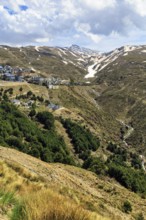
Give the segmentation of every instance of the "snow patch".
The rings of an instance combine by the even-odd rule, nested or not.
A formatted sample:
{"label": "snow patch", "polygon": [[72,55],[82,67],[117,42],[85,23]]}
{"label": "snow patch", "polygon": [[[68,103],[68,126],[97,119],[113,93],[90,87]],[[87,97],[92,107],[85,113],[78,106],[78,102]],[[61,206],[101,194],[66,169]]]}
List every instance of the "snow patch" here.
{"label": "snow patch", "polygon": [[128,46],[124,46],[124,52],[127,52],[132,51],[139,48],[135,47],[136,46],[130,46],[126,45]]}
{"label": "snow patch", "polygon": [[145,53],[146,53],[146,50],[143,50],[140,52]]}
{"label": "snow patch", "polygon": [[100,71],[104,69],[109,63],[108,63],[104,65],[98,70]]}
{"label": "snow patch", "polygon": [[66,54],[66,52],[62,49],[59,48],[60,52],[62,52],[65,56]]}
{"label": "snow patch", "polygon": [[86,78],[90,78],[94,77],[96,73],[96,69],[94,69],[95,65],[94,63],[93,65],[89,66],[88,69],[88,74],[84,77]]}
{"label": "snow patch", "polygon": [[83,61],[84,63],[85,60],[81,58],[79,58],[78,61]]}
{"label": "snow patch", "polygon": [[62,55],[58,50],[58,54],[61,58],[62,56]]}
{"label": "snow patch", "polygon": [[32,66],[31,69],[32,71],[36,71],[36,68],[35,70]]}
{"label": "snow patch", "polygon": [[127,52],[123,54],[123,56],[127,56],[129,54]]}
{"label": "snow patch", "polygon": [[72,52],[70,50],[70,54],[71,54],[75,57],[77,57],[77,55],[76,55]]}
{"label": "snow patch", "polygon": [[63,61],[63,63],[67,65],[69,63],[67,61]]}
{"label": "snow patch", "polygon": [[39,46],[36,46],[35,49],[38,53],[39,51]]}
{"label": "snow patch", "polygon": [[69,59],[69,63],[71,63],[73,65],[78,67],[78,65],[77,65],[73,62],[70,60]]}

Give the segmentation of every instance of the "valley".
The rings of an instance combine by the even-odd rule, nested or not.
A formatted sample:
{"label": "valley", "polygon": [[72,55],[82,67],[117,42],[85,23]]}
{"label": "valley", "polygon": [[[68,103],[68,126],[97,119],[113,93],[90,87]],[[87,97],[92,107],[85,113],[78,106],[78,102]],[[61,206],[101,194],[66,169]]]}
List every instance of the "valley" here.
{"label": "valley", "polygon": [[[110,219],[132,220],[146,217],[145,208],[146,186],[146,135],[146,112],[146,102],[145,98],[146,90],[146,46],[124,46],[108,53],[103,53],[73,45],[69,47],[16,47],[0,46],[1,77],[0,84],[0,120],[1,124],[0,133],[0,162],[4,168],[8,167],[18,174],[21,183],[14,187],[14,194],[19,199],[23,193],[26,200],[27,193],[22,191],[21,186],[29,187],[23,183],[29,182],[32,187],[30,191],[33,199],[35,186],[42,190],[52,190],[47,193],[57,193],[57,197],[61,195],[61,199],[73,202],[73,207],[80,206],[90,217],[86,220]],[[2,206],[0,202],[0,215],[7,219],[9,213],[13,213],[14,204]],[[9,184],[5,184],[5,174],[1,174],[0,180],[3,185],[3,193],[10,191]],[[37,182],[18,171],[24,168],[32,175],[36,175]],[[21,76],[22,81],[12,78],[13,74]],[[132,208],[125,212],[124,205],[128,203]],[[9,78],[3,78],[6,74],[9,70]],[[10,220],[19,220],[20,216]],[[29,220],[41,220],[39,218]]]}

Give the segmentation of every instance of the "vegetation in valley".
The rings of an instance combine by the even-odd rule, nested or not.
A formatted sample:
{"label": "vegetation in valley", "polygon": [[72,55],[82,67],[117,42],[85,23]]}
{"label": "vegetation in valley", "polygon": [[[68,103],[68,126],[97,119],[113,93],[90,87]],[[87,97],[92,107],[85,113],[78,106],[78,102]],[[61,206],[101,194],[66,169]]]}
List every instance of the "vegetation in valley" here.
{"label": "vegetation in valley", "polygon": [[[48,162],[57,162],[69,164],[75,164],[74,159],[71,157],[70,152],[65,143],[63,137],[59,136],[56,132],[54,124],[55,119],[52,113],[46,111],[37,113],[33,121],[32,120],[21,112],[14,106],[8,102],[3,101],[0,105],[0,121],[1,125],[0,132],[0,144],[3,146],[8,146],[14,148],[31,155],[41,159],[42,160]],[[142,171],[141,166],[141,162],[136,154],[129,154],[126,150],[119,147],[115,144],[109,143],[107,149],[108,151],[113,152],[106,161],[102,159],[97,156],[94,156],[90,153],[97,150],[100,146],[100,142],[98,138],[94,135],[87,129],[80,125],[68,119],[64,120],[61,120],[68,133],[74,147],[75,152],[83,161],[83,168],[91,170],[97,174],[108,175],[111,177],[113,177],[124,186],[129,189],[135,192],[146,195],[146,174]],[[128,161],[131,161],[129,166]]]}
{"label": "vegetation in valley", "polygon": [[77,123],[74,122],[69,119],[64,120],[63,118],[62,120],[61,120],[68,133],[74,147],[75,153],[79,155],[79,159],[80,158],[84,160],[88,159],[91,153],[91,151],[95,151],[99,148],[100,144],[100,140],[87,129]]}
{"label": "vegetation in valley", "polygon": [[0,130],[0,144],[3,146],[8,146],[14,148],[31,155],[41,159],[42,160],[48,162],[58,162],[72,164],[74,163],[62,137],[57,134],[53,126],[54,122],[54,118],[52,114],[44,112],[37,114],[37,119],[43,122],[42,119],[44,116],[47,123],[45,127],[41,128],[37,121],[33,121],[21,112],[13,105],[7,102],[3,101],[0,105],[0,121],[1,125]]}

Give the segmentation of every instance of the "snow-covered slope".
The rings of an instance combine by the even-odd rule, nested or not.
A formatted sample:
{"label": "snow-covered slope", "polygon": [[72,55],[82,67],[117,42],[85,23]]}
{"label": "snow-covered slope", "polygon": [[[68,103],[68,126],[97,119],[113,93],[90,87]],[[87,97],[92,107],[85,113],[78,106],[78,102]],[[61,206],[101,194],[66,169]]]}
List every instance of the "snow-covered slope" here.
{"label": "snow-covered slope", "polygon": [[[52,73],[58,76],[61,72],[64,77],[69,78],[74,74],[74,79],[77,76],[73,72],[78,73],[80,80],[85,80],[89,79],[88,81],[92,80],[92,78],[97,77],[99,73],[106,70],[108,72],[112,71],[115,67],[119,65],[120,60],[119,58],[125,59],[129,57],[132,53],[136,53],[139,56],[145,56],[146,50],[146,46],[125,46],[114,50],[108,53],[101,53],[97,51],[86,48],[79,47],[78,45],[73,45],[69,47],[57,47],[37,46],[33,47],[33,46],[14,48],[3,45],[5,46],[0,46],[0,50],[2,59],[3,61],[4,57],[10,57],[10,64],[13,60],[16,66],[25,65],[25,67],[32,68],[36,69],[36,72],[48,73]],[[15,59],[16,55],[19,59]],[[143,59],[144,64],[146,60]],[[14,52],[14,57],[12,56]]]}
{"label": "snow-covered slope", "polygon": [[[91,63],[93,63],[89,66],[88,67],[88,74],[84,77],[87,78],[95,77],[96,74],[104,69],[109,65],[115,61],[120,57],[128,56],[128,54],[134,51],[143,49],[145,47],[143,46],[126,46],[119,48],[112,51],[108,53],[97,55],[99,56],[93,57],[91,59]],[[142,50],[141,52],[146,51],[146,50]],[[113,64],[116,65],[118,65],[118,63]]]}
{"label": "snow-covered slope", "polygon": [[[91,50],[91,49],[79,47],[78,45],[73,45],[69,47],[49,47],[49,51],[50,49],[52,53],[56,55],[61,59],[63,64],[66,65],[71,64],[82,69],[88,73],[84,76],[85,79],[92,78],[96,77],[97,74],[106,68],[111,64],[116,65],[118,65],[118,61],[115,61],[120,57],[125,57],[129,55],[131,53],[139,50],[139,53],[143,53],[144,54],[146,50],[146,46],[124,46],[116,49],[108,53],[101,53],[95,50]],[[36,52],[44,52],[45,47],[35,47]]]}
{"label": "snow-covered slope", "polygon": [[[58,54],[61,58],[63,63],[67,65],[68,64],[70,63],[78,67],[82,68],[87,71],[87,73],[84,78],[86,79],[95,77],[97,73],[103,70],[110,65],[110,64],[115,62],[118,58],[124,56],[122,57],[128,56],[128,54],[134,51],[142,49],[144,50],[140,52],[142,52],[145,51],[143,47],[144,46],[126,46],[119,48],[116,49],[108,53],[101,53],[95,50],[93,50],[86,48],[79,47],[78,45],[73,45],[70,47],[66,47],[62,48],[60,47],[56,47],[57,52]],[[118,65],[118,63],[113,64],[116,65]]]}

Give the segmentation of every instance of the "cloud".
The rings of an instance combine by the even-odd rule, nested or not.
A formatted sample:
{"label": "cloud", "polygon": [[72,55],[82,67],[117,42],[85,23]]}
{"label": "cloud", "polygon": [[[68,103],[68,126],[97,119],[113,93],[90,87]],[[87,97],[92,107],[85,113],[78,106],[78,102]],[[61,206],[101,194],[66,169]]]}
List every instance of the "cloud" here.
{"label": "cloud", "polygon": [[79,44],[79,45],[101,50],[109,50],[125,44],[141,44],[145,43],[146,21],[146,1],[142,0],[108,0],[104,1],[98,0],[17,0],[13,1],[7,0],[0,0],[0,13],[1,17],[0,22],[0,44],[23,45],[33,44],[34,45],[52,45],[67,46],[71,44]]}
{"label": "cloud", "polygon": [[133,0],[135,1],[131,0],[126,0],[127,3],[132,6],[135,12],[136,12],[141,16],[146,16],[146,1],[144,0]]}
{"label": "cloud", "polygon": [[[88,0],[84,0],[84,2],[85,7],[88,7],[93,10],[103,10],[105,8],[111,8],[115,7],[116,3],[116,0],[112,0],[100,1],[96,0],[98,1]],[[82,1],[80,1],[82,5],[83,1]]]}

